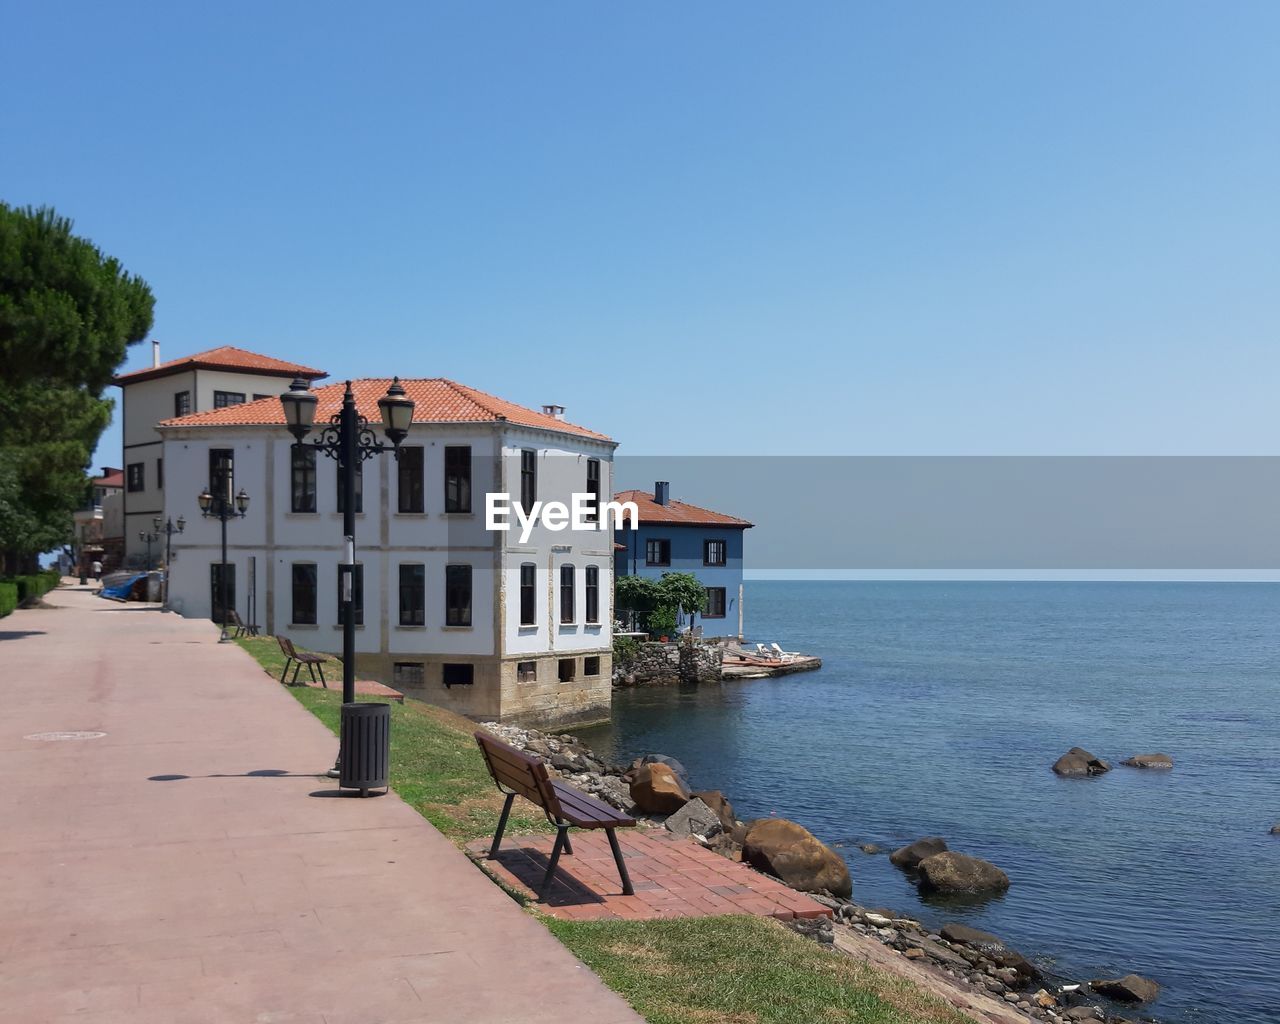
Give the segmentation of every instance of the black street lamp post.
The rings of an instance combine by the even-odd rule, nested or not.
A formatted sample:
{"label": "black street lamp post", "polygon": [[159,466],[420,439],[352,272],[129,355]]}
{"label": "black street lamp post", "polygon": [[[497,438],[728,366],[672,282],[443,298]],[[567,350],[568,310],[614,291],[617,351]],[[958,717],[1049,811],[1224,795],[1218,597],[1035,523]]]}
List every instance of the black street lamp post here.
{"label": "black street lamp post", "polygon": [[[350,380],[346,384],[341,408],[322,429],[319,437],[309,442],[305,440],[313,428],[318,400],[305,379],[298,378],[281,397],[287,427],[296,439],[295,448],[308,444],[337,461],[343,504],[344,561],[340,565],[340,600],[343,630],[343,704],[355,703],[355,628],[353,582],[355,567],[355,494],[356,468],[360,462],[388,452],[388,446],[378,440],[367,419],[358,413]],[[401,444],[407,435],[413,418],[414,403],[406,394],[397,377],[378,402],[384,434],[390,442],[393,455],[398,459]]]}
{"label": "black street lamp post", "polygon": [[203,518],[219,518],[221,525],[221,553],[219,598],[222,607],[220,643],[229,640],[228,569],[227,558],[227,520],[246,516],[250,499],[243,487],[232,497],[232,478],[229,465],[219,464],[215,480],[217,493],[213,495],[207,487],[197,498]]}
{"label": "black street lamp post", "polygon": [[144,530],[139,532],[139,540],[144,542],[146,546],[145,563],[144,570],[148,572],[151,570],[151,545],[155,542],[159,540],[159,535]]}
{"label": "black street lamp post", "polygon": [[165,536],[165,566],[163,586],[163,602],[167,606],[172,544],[172,535],[183,533],[185,526],[185,518],[179,515],[176,525],[171,518],[163,521],[161,516],[156,516],[153,520],[154,532]]}

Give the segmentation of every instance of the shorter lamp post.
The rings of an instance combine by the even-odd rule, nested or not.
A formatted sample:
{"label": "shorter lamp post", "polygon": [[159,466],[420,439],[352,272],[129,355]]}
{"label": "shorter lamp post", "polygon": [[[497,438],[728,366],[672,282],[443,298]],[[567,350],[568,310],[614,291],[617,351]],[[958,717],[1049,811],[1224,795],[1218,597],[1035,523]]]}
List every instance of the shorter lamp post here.
{"label": "shorter lamp post", "polygon": [[162,523],[162,516],[156,516],[153,520],[154,532],[165,535],[165,553],[163,591],[163,602],[167,607],[168,595],[168,587],[171,558],[172,535],[183,533],[185,526],[185,517],[179,516],[176,523],[170,518]]}
{"label": "shorter lamp post", "polygon": [[146,546],[146,550],[144,570],[149,572],[151,568],[151,545],[155,542],[159,540],[159,535],[144,530],[139,532],[139,540],[144,542]]}
{"label": "shorter lamp post", "polygon": [[246,514],[250,499],[243,487],[232,499],[231,494],[231,477],[229,472],[222,472],[218,495],[213,495],[207,488],[198,495],[198,502],[203,518],[217,518],[221,524],[221,554],[219,598],[222,607],[220,643],[229,640],[228,569],[227,558],[227,521],[233,518],[243,518]]}

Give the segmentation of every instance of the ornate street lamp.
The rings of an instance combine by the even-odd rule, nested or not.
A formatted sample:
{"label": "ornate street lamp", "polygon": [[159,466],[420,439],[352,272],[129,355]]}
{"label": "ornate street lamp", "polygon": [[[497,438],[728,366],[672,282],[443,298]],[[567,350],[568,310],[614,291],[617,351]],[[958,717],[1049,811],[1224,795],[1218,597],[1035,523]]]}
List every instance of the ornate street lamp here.
{"label": "ornate street lamp", "polygon": [[218,484],[218,494],[212,494],[207,486],[197,497],[203,518],[217,518],[221,524],[221,554],[219,598],[222,607],[220,643],[230,639],[229,621],[227,546],[227,522],[233,518],[241,518],[246,515],[250,500],[243,487],[232,499],[231,493],[232,481],[229,465],[224,462],[217,464],[215,478]]}
{"label": "ornate street lamp", "polygon": [[166,609],[168,600],[168,587],[170,570],[172,538],[174,534],[181,534],[185,527],[185,517],[179,516],[175,524],[171,518],[166,521],[160,515],[153,518],[154,532],[165,536],[165,567],[163,585],[163,602]]}
{"label": "ornate street lamp", "polygon": [[159,540],[159,534],[145,531],[139,531],[139,540],[144,542],[146,546],[145,565],[145,571],[149,572],[151,569],[151,544]]}
{"label": "ornate street lamp", "polygon": [[[378,440],[367,419],[358,413],[350,381],[346,385],[341,408],[322,429],[319,437],[310,442],[306,440],[314,425],[318,400],[305,379],[298,378],[280,398],[287,427],[296,439],[295,448],[308,444],[338,462],[339,481],[343,498],[343,530],[345,541],[345,559],[340,565],[340,601],[343,631],[343,704],[355,704],[355,629],[353,582],[355,567],[355,493],[356,467],[362,461],[391,450],[396,459],[413,421],[414,405],[396,376],[385,395],[378,400],[383,432],[391,444],[390,448]],[[336,777],[339,769],[336,764],[330,775]]]}

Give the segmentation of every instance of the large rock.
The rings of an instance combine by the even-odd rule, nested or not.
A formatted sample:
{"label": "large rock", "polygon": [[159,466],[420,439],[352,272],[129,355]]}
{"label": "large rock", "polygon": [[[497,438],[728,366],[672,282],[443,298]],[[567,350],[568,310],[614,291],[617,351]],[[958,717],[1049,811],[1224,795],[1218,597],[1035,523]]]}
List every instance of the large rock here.
{"label": "large rock", "polygon": [[1121,762],[1125,766],[1140,768],[1161,769],[1172,769],[1173,761],[1169,755],[1162,753],[1150,753],[1148,754],[1137,754]]}
{"label": "large rock", "polygon": [[1005,891],[1009,887],[1010,881],[1007,875],[995,865],[982,859],[948,850],[925,858],[918,863],[921,887],[927,890],[945,893],[976,893]]}
{"label": "large rock", "polygon": [[737,826],[737,820],[732,805],[724,796],[722,792],[713,790],[696,792],[692,794],[715,812],[724,831],[730,832]]}
{"label": "large rock", "polygon": [[1001,967],[1013,969],[1024,980],[1037,980],[1040,976],[1040,972],[1033,964],[1018,952],[1009,948],[997,936],[957,923],[948,923],[943,926],[939,934],[952,943],[964,945],[981,953]]}
{"label": "large rock", "polygon": [[672,769],[674,773],[687,783],[688,779],[688,772],[680,761],[670,756],[659,754],[648,754],[640,759],[640,765],[651,764],[663,764]]}
{"label": "large rock", "polygon": [[647,763],[638,769],[630,785],[631,796],[640,811],[649,814],[671,814],[683,807],[691,795],[684,783],[669,766],[661,763]]}
{"label": "large rock", "polygon": [[794,889],[813,892],[825,889],[837,897],[851,898],[852,884],[847,867],[841,857],[797,823],[782,818],[763,818],[753,823],[745,836],[742,858],[753,866],[780,879]]}
{"label": "large rock", "polygon": [[1269,834],[1274,835],[1280,835],[1280,822],[1271,828]]}
{"label": "large rock", "polygon": [[664,827],[675,834],[684,836],[697,835],[709,839],[725,831],[716,812],[698,797],[694,797],[666,819]]}
{"label": "large rock", "polygon": [[1053,771],[1057,774],[1064,777],[1084,777],[1101,774],[1110,770],[1110,764],[1085,749],[1078,747],[1073,747],[1053,764]]}
{"label": "large rock", "polygon": [[635,802],[626,783],[616,776],[602,776],[600,780],[599,795],[606,802],[627,814],[634,814],[637,809]]}
{"label": "large rock", "polygon": [[890,854],[889,859],[892,864],[902,869],[915,869],[924,858],[947,851],[948,847],[944,839],[940,837],[925,837],[898,849]]}
{"label": "large rock", "polygon": [[1133,974],[1129,974],[1119,979],[1095,979],[1090,982],[1090,986],[1095,992],[1116,1000],[1134,1003],[1146,1003],[1156,999],[1160,991],[1160,985],[1152,980]]}

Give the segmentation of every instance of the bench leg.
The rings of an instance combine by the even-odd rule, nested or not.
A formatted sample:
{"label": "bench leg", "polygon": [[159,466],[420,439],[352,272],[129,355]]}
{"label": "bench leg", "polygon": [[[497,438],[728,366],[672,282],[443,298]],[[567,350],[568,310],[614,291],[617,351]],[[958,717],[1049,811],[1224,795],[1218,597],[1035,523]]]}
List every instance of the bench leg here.
{"label": "bench leg", "polygon": [[295,661],[294,673],[291,680],[291,685],[297,685],[298,679],[302,665],[302,661]]}
{"label": "bench leg", "polygon": [[551,884],[567,835],[567,826],[558,827],[556,838],[546,872],[539,893],[539,902],[544,901]]}
{"label": "bench leg", "polygon": [[564,854],[572,856],[573,854],[573,850],[571,840],[566,828],[564,836],[564,848],[563,850]]}
{"label": "bench leg", "polygon": [[285,683],[292,660],[291,658],[287,658],[284,667],[280,681],[283,685]]}
{"label": "bench leg", "polygon": [[325,679],[323,669],[323,663],[317,663],[317,668],[322,686],[327,689],[327,682]]}
{"label": "bench leg", "polygon": [[507,794],[504,804],[489,852],[489,856],[491,859],[496,857],[499,851],[500,845],[508,820],[510,812],[516,793]]}
{"label": "bench leg", "polygon": [[634,888],[629,876],[621,850],[613,828],[606,828],[606,834],[609,841],[623,886],[623,895],[630,896],[634,895]]}

